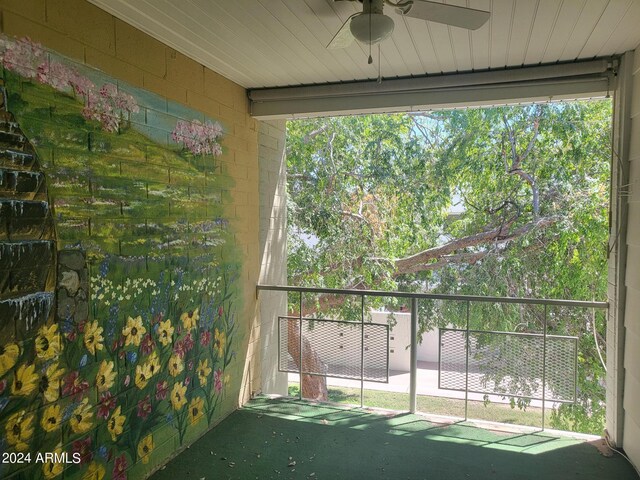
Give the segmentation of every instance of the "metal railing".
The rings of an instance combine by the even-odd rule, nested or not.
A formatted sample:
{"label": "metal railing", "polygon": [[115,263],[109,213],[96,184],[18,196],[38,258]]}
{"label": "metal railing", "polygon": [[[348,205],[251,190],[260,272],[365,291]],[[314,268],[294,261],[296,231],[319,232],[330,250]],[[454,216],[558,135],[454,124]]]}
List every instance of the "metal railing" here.
{"label": "metal railing", "polygon": [[[558,402],[574,402],[576,397],[578,341],[577,336],[564,336],[548,334],[549,307],[584,308],[599,310],[608,310],[608,302],[549,299],[418,293],[391,291],[323,288],[274,285],[257,285],[256,296],[262,291],[298,293],[297,317],[281,317],[296,320],[297,326],[300,382],[305,372],[302,355],[304,347],[303,320],[308,320],[303,315],[303,294],[319,294],[348,296],[360,299],[360,322],[336,322],[361,325],[360,358],[360,404],[364,406],[364,386],[365,376],[364,353],[365,297],[384,297],[410,300],[411,327],[410,340],[410,413],[415,413],[417,408],[418,334],[418,301],[423,300],[435,300],[465,303],[465,328],[441,328],[438,354],[439,374],[438,387],[442,387],[443,332],[452,332],[462,337],[464,369],[464,387],[449,388],[445,384],[444,389],[465,391],[465,421],[468,417],[469,393],[487,393],[506,396],[542,400],[542,429],[545,427],[545,405],[547,401]],[[528,390],[526,395],[516,392],[507,392],[494,381],[494,390],[484,388],[470,387],[470,368],[478,368],[478,364],[486,371],[493,372],[489,367],[490,362],[471,362],[470,356],[476,357],[489,356],[495,359],[497,355],[505,352],[505,337],[512,344],[514,338],[525,343],[529,353],[537,353],[542,357],[530,362],[527,370],[529,377],[539,375],[537,387]],[[484,303],[540,306],[543,312],[542,333],[531,333],[502,332],[472,329],[470,325],[471,304]],[[566,393],[559,395],[557,391],[549,397],[547,393],[549,380],[562,386],[559,390]],[[555,367],[550,373],[547,366],[549,354],[557,356]],[[503,360],[499,374],[508,376],[517,370],[505,369]],[[478,336],[493,336],[493,342],[479,341]],[[568,371],[572,375],[558,378],[563,373]],[[302,398],[302,382],[299,393]],[[332,376],[325,372],[324,376]]]}

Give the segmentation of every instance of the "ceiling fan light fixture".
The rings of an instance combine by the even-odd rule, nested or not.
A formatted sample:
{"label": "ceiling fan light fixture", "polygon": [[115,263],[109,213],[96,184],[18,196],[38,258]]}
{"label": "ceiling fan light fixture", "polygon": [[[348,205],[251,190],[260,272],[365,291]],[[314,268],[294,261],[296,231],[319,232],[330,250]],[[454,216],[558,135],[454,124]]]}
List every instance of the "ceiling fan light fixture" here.
{"label": "ceiling fan light fixture", "polygon": [[375,44],[382,41],[391,35],[394,29],[394,23],[392,19],[386,15],[374,13],[363,13],[352,18],[350,24],[350,29],[353,37],[360,42],[366,44]]}

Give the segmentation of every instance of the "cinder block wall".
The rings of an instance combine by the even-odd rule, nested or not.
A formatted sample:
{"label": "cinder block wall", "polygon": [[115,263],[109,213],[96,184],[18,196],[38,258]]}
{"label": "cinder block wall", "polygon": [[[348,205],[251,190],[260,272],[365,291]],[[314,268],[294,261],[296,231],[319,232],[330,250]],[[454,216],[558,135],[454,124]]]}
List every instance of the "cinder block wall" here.
{"label": "cinder block wall", "polygon": [[[223,153],[217,160],[220,172],[231,179],[230,198],[226,207],[233,234],[233,248],[240,253],[241,259],[239,310],[234,320],[244,335],[237,337],[234,347],[237,357],[230,375],[237,388],[228,389],[236,392],[235,398],[225,401],[223,409],[215,416],[219,421],[252,393],[262,390],[262,373],[261,334],[259,317],[260,307],[256,300],[255,286],[259,279],[276,283],[286,280],[286,272],[281,261],[287,257],[284,248],[284,177],[283,173],[284,123],[262,125],[251,118],[245,89],[83,0],[1,0],[0,5],[0,30],[6,37],[27,37],[50,50],[97,69],[132,86],[159,95],[169,101],[189,107],[217,120],[224,126]],[[151,463],[129,458],[130,478],[140,478],[147,475],[169,457],[195,439],[197,435],[190,435],[184,443],[176,441],[154,446],[156,452]],[[82,476],[88,467],[100,469],[101,453],[94,441],[92,458],[96,461],[75,472]],[[106,479],[115,475],[116,459],[106,458]],[[6,418],[0,411],[0,422],[4,430]],[[135,410],[127,413],[127,418],[136,416]],[[99,401],[97,392],[90,401]],[[208,375],[213,383],[214,370]]]}

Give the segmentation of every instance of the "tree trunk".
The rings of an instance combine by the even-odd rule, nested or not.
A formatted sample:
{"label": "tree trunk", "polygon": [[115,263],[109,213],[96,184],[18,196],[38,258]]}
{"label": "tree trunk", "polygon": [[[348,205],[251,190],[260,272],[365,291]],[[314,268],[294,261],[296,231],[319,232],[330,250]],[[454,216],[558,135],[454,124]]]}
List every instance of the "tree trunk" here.
{"label": "tree trunk", "polygon": [[[309,341],[303,335],[303,348],[302,365],[300,365],[300,334],[298,322],[289,321],[287,330],[288,346],[288,351],[299,370],[326,373],[325,368],[316,352],[312,348]],[[303,398],[318,401],[328,401],[328,393],[325,376],[310,375],[301,373],[300,378],[300,387]]]}

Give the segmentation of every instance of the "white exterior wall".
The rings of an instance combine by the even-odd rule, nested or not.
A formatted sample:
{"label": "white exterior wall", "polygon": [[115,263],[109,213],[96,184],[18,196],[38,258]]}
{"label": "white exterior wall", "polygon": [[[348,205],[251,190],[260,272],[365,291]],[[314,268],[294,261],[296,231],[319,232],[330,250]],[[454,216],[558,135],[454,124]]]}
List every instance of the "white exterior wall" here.
{"label": "white exterior wall", "polygon": [[[286,160],[285,156],[286,122],[282,120],[259,122],[259,179],[260,219],[259,237],[260,255],[260,269],[259,283],[264,284],[287,285],[286,220]],[[285,315],[287,311],[286,293],[263,291],[259,294],[258,313],[260,325],[261,353],[261,379],[257,382],[256,390],[265,393],[286,395],[288,386],[287,374],[278,372],[278,342],[277,319],[279,315]]]}
{"label": "white exterior wall", "polygon": [[[403,371],[410,371],[410,351],[409,347],[411,342],[411,317],[410,313],[394,313],[395,325],[390,331],[389,340],[389,366],[390,370]],[[438,362],[438,354],[439,329],[434,329],[423,334],[422,342],[418,345],[418,353],[417,357],[418,361],[429,362]],[[388,321],[389,312],[372,312],[372,322],[386,324]]]}
{"label": "white exterior wall", "polygon": [[625,376],[623,400],[624,412],[623,448],[636,466],[640,466],[640,47],[635,50],[632,87],[631,113],[631,120],[630,124],[631,132],[629,155],[630,166],[629,179],[630,188],[627,233],[626,291],[625,323],[625,351],[624,358]]}

